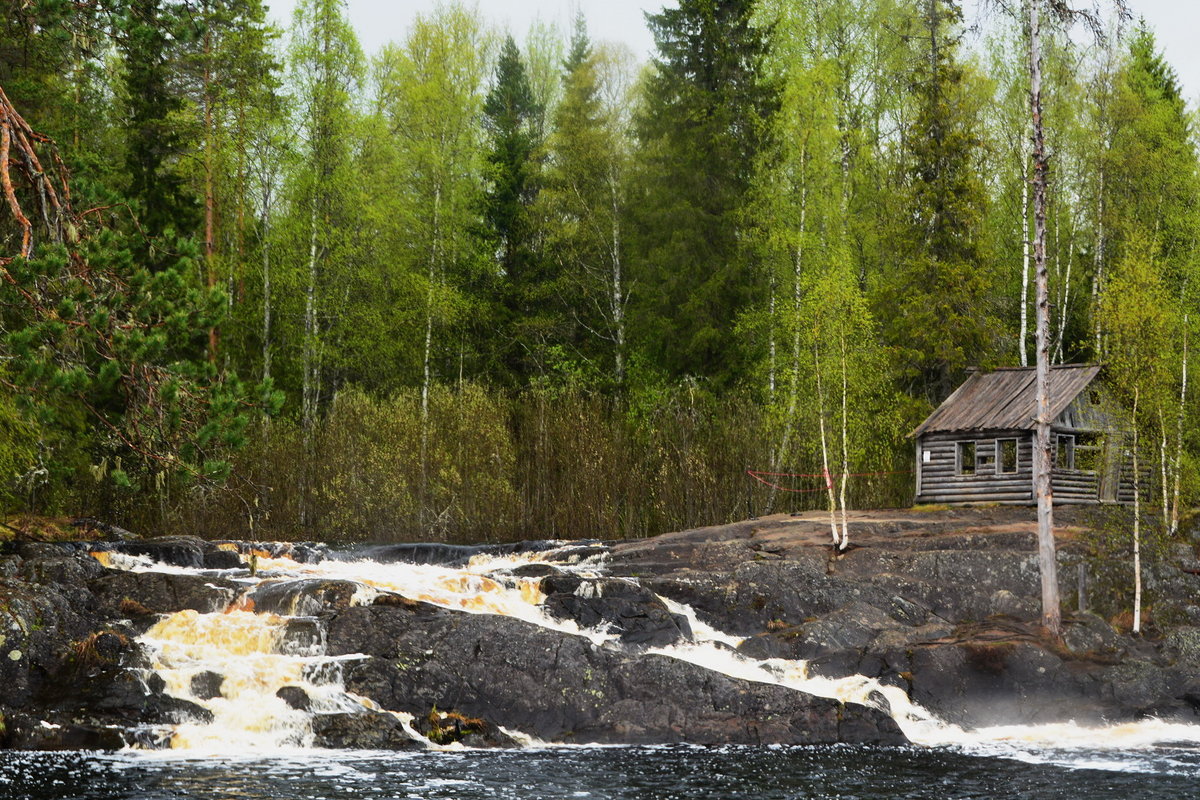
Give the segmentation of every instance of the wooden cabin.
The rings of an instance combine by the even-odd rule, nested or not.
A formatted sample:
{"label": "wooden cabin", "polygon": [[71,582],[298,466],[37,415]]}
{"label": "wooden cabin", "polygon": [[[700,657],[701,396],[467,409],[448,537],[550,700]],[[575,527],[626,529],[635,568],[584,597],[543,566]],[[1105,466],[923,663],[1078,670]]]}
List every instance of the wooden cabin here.
{"label": "wooden cabin", "polygon": [[[916,502],[954,504],[984,503],[1031,504],[1036,502],[1032,465],[1036,408],[1036,369],[1030,366],[972,373],[910,436],[916,439]],[[1053,501],[1058,504],[1133,503],[1132,459],[1127,435],[1120,427],[1095,382],[1102,368],[1097,365],[1062,365],[1050,369],[1051,428],[1055,443],[1052,466]]]}

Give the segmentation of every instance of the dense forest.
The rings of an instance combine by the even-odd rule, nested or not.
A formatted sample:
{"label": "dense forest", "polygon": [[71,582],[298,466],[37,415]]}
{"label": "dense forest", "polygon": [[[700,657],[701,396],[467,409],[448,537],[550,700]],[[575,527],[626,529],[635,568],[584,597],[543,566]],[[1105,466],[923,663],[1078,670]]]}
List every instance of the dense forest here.
{"label": "dense forest", "polygon": [[[591,40],[582,16],[570,31],[540,24],[524,34],[497,29],[472,5],[446,3],[412,20],[402,38],[367,58],[339,0],[302,0],[285,31],[271,25],[261,0],[5,0],[0,30],[0,320],[0,474],[7,511],[96,516],[140,530],[293,539],[483,539],[633,536],[828,503],[827,475],[853,507],[912,503],[912,428],[965,377],[967,368],[1033,364],[1031,139],[1027,18],[997,2],[969,21],[955,0],[684,0],[647,18],[657,49],[647,64],[619,45]],[[1044,117],[1050,173],[1045,238],[1051,297],[1051,356],[1057,363],[1102,362],[1110,392],[1130,410],[1160,491],[1153,511],[1169,528],[1200,490],[1200,411],[1187,380],[1197,292],[1197,146],[1194,113],[1146,24],[1119,9],[1071,21],[1052,16],[1041,30]],[[799,475],[756,483],[745,470]]]}

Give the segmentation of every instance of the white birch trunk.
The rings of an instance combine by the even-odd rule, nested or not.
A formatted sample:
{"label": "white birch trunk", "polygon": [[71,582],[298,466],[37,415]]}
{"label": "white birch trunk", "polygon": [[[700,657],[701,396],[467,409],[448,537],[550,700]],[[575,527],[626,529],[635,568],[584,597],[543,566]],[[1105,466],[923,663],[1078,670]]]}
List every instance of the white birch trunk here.
{"label": "white birch trunk", "polygon": [[[1176,419],[1176,442],[1174,462],[1174,481],[1172,491],[1171,512],[1169,526],[1169,534],[1172,538],[1177,534],[1179,523],[1179,507],[1181,488],[1181,469],[1184,433],[1184,418],[1187,399],[1189,360],[1189,315],[1185,313],[1183,319],[1183,344],[1180,398]],[[1164,484],[1164,494],[1166,489]]]}
{"label": "white birch trunk", "polygon": [[1132,418],[1133,440],[1132,464],[1133,468],[1134,508],[1133,543],[1134,595],[1132,633],[1140,634],[1141,624],[1141,605],[1142,591],[1140,545],[1140,470],[1138,450],[1139,445],[1138,434],[1138,413],[1139,391],[1135,385]]}
{"label": "white birch trunk", "polygon": [[[801,160],[802,184],[800,202],[799,234],[793,256],[792,293],[792,326],[793,336],[789,396],[783,435],[779,446],[779,459],[786,459],[788,454],[798,405],[798,388],[801,348],[801,322],[803,318],[803,308],[802,275],[807,204],[807,184],[803,179],[805,160],[805,155],[802,151]],[[773,485],[769,494],[765,514],[773,513],[778,491]]]}
{"label": "white birch trunk", "polygon": [[842,472],[840,483],[841,537],[838,549],[845,550],[849,544],[846,494],[849,471],[848,418],[848,393],[847,358],[845,334],[843,330],[839,338],[841,350],[842,405],[841,428]]}
{"label": "white birch trunk", "polygon": [[841,550],[840,536],[837,517],[837,507],[834,486],[829,467],[829,459],[825,418],[825,410],[820,358],[818,344],[814,344],[813,350],[814,358],[814,365],[817,387],[818,413],[820,439],[822,456],[822,468],[827,491],[832,540],[835,549]]}
{"label": "white birch trunk", "polygon": [[1023,149],[1021,210],[1022,218],[1022,271],[1018,347],[1020,363],[1022,367],[1028,366],[1027,342],[1028,338],[1028,298],[1030,263],[1029,210],[1029,186],[1028,153]]}

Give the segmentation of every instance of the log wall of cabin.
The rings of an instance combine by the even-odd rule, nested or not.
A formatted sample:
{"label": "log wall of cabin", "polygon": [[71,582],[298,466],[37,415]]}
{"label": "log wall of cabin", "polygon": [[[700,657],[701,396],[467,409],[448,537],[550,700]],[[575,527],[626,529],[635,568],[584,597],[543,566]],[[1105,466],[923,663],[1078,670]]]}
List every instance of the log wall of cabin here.
{"label": "log wall of cabin", "polygon": [[[919,482],[916,499],[917,503],[1030,503],[1033,499],[1032,476],[1032,437],[1028,431],[1009,431],[967,436],[959,433],[931,433],[920,437],[917,456],[920,462],[918,470]],[[975,475],[960,474],[958,460],[958,442],[975,441],[977,464],[982,447],[988,446],[995,448],[997,462],[988,470],[976,469]],[[1001,468],[999,450],[995,443],[1001,439],[1016,439],[1017,472],[1005,474],[999,472]],[[924,452],[929,452],[929,461],[924,460]]]}

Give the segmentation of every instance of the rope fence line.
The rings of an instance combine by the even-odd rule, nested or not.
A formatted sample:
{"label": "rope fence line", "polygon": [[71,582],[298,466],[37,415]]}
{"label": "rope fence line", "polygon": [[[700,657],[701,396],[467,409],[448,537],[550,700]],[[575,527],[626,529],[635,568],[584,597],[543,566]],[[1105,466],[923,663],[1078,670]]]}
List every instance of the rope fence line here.
{"label": "rope fence line", "polygon": [[[915,470],[902,470],[850,473],[831,473],[826,470],[820,473],[789,473],[775,472],[747,469],[745,473],[756,481],[779,491],[800,494],[825,492],[833,488],[833,480],[845,477],[869,477],[905,474],[915,474]],[[805,488],[801,489],[786,487],[767,479],[783,477],[798,478],[820,478],[824,480],[825,485],[817,488]]]}

